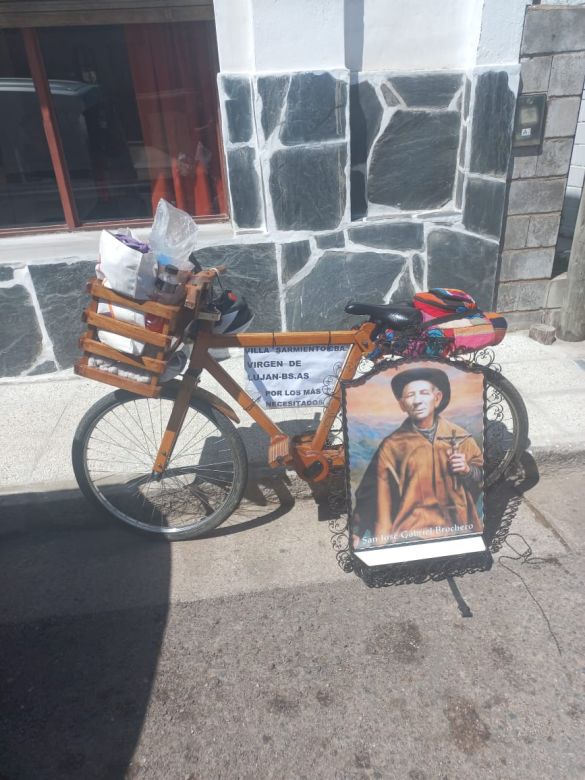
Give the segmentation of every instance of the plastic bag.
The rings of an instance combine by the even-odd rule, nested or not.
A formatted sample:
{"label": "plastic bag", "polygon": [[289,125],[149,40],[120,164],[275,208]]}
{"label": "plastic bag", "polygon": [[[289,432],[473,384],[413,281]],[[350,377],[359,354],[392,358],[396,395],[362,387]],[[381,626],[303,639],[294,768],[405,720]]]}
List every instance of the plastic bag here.
{"label": "plastic bag", "polygon": [[145,300],[151,298],[154,292],[157,266],[154,255],[150,252],[141,251],[145,246],[134,236],[129,229],[118,231],[118,235],[107,230],[103,230],[100,237],[99,254],[99,262],[96,268],[96,273],[99,278],[105,278],[113,290],[123,295],[139,300]]}
{"label": "plastic bag", "polygon": [[158,203],[150,237],[150,245],[158,264],[172,264],[180,270],[193,271],[192,267],[188,260],[190,253],[194,250],[197,240],[197,225],[189,214],[173,206],[162,198]]}

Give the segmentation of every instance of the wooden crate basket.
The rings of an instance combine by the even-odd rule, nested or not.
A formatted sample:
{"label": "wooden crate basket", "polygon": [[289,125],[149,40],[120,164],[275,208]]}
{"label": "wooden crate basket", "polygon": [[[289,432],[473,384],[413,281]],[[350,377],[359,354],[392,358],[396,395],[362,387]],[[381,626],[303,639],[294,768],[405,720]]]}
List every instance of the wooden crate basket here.
{"label": "wooden crate basket", "polygon": [[[74,370],[76,374],[117,387],[125,389],[146,397],[159,397],[161,393],[160,377],[164,372],[176,346],[180,341],[186,326],[193,319],[194,313],[180,305],[174,306],[165,305],[152,301],[140,302],[121,295],[106,287],[97,279],[92,279],[86,287],[92,298],[82,317],[88,328],[78,341],[84,355],[75,363]],[[105,302],[147,315],[153,315],[165,321],[161,333],[137,325],[124,322],[98,313],[99,302]],[[124,353],[101,342],[98,337],[98,329],[141,341],[146,345],[142,356],[135,356]],[[91,356],[105,358],[149,376],[148,382],[142,382],[112,373],[88,364]]]}

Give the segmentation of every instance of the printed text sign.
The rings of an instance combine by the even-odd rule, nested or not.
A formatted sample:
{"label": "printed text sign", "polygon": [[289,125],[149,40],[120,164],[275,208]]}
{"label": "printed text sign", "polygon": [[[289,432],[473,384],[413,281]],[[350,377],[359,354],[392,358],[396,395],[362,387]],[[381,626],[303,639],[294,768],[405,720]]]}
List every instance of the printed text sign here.
{"label": "printed text sign", "polygon": [[328,402],[329,394],[333,388],[333,379],[340,371],[347,350],[346,346],[333,345],[327,346],[253,348],[245,350],[244,360],[248,382],[248,391],[255,400],[260,394],[260,400],[266,408],[324,405]]}

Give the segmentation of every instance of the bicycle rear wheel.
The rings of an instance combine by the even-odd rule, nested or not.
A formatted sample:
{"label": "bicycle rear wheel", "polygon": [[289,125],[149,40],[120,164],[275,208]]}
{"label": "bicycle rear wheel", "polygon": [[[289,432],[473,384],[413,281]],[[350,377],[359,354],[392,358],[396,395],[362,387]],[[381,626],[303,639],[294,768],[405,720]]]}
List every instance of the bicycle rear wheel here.
{"label": "bicycle rear wheel", "polygon": [[196,537],[220,525],[238,507],[247,482],[247,461],[245,448],[233,424],[221,412],[193,397],[168,467],[160,479],[153,478],[152,467],[173,406],[175,392],[169,388],[160,399],[143,398],[121,390],[109,394],[96,403],[81,420],[74,438],[72,453],[74,470],[79,486],[86,497],[110,516],[137,530],[173,540],[182,540]]}
{"label": "bicycle rear wheel", "polygon": [[519,458],[528,444],[529,423],[526,408],[521,396],[511,382],[498,372],[489,369],[485,371],[486,379],[486,411],[484,448],[485,462],[485,487],[492,485],[505,475]]}

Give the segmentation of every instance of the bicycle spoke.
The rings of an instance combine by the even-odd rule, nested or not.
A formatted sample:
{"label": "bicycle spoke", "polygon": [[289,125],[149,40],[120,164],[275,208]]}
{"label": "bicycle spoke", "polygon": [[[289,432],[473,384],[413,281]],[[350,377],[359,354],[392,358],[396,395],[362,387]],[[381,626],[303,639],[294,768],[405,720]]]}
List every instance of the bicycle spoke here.
{"label": "bicycle spoke", "polygon": [[[143,427],[139,412],[136,401],[134,399],[134,406],[140,425],[145,441],[146,447],[151,457],[152,455],[147,437]],[[153,441],[155,441],[154,432],[153,430]]]}
{"label": "bicycle spoke", "polygon": [[207,421],[206,426],[205,424],[204,428],[197,432],[194,437],[192,437],[186,445],[178,452],[176,457],[180,457],[181,455],[185,450],[198,435],[200,435],[200,437],[197,441],[196,443],[202,440],[203,437],[202,432],[207,426],[211,424],[211,421]]}
{"label": "bicycle spoke", "polygon": [[[120,421],[114,412],[112,412],[113,416],[119,421],[117,422],[122,422],[123,426],[131,437],[135,444],[137,444],[140,449],[148,456],[146,457],[151,457],[149,452],[143,448],[141,443],[122,421]],[[110,420],[105,420],[111,427],[118,432],[119,432],[113,425]]]}
{"label": "bicycle spoke", "polygon": [[164,398],[156,399],[131,398],[113,406],[99,417],[85,444],[85,468],[94,491],[109,512],[137,527],[167,534],[181,531],[209,518],[222,508],[232,492],[236,478],[243,489],[241,477],[237,477],[233,459],[233,449],[214,418],[195,408],[190,408],[177,438],[177,447],[162,475],[153,474],[152,465],[170,417],[173,401]]}

